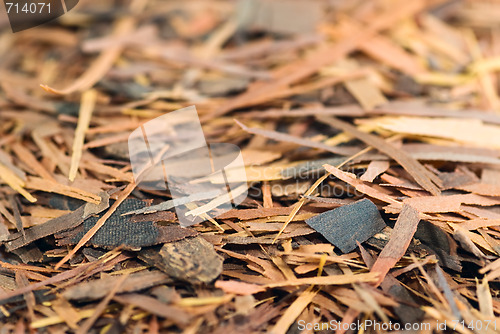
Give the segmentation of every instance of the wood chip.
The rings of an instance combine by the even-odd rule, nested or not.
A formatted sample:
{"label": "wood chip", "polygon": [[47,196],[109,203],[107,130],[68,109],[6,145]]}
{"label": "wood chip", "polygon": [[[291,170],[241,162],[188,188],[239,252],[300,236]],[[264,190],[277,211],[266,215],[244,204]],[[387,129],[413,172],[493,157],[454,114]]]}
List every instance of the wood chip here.
{"label": "wood chip", "polygon": [[88,129],[94,108],[97,95],[96,90],[88,90],[82,96],[82,98],[77,128],[76,128],[75,132],[75,137],[73,143],[71,165],[69,175],[69,180],[74,181],[77,173],[79,164],[82,154],[83,145],[85,137],[85,134]]}
{"label": "wood chip", "polygon": [[382,251],[370,271],[381,275],[376,285],[379,285],[383,280],[391,268],[399,261],[406,251],[416,230],[420,220],[418,211],[409,205],[405,204],[399,216],[389,241]]}
{"label": "wood chip", "polygon": [[160,249],[159,254],[161,258],[161,264],[157,267],[175,279],[190,282],[195,284],[204,283],[208,283],[216,279],[222,271],[222,259],[214,250],[212,245],[200,237],[195,237],[167,243]]}
{"label": "wood chip", "polygon": [[386,141],[373,135],[361,132],[355,127],[349,124],[334,118],[321,116],[317,119],[333,127],[339,128],[347,132],[367,144],[386,154],[398,162],[415,180],[419,184],[433,195],[439,195],[441,190],[435,185],[439,185],[441,182],[435,175],[430,172],[416,160]]}

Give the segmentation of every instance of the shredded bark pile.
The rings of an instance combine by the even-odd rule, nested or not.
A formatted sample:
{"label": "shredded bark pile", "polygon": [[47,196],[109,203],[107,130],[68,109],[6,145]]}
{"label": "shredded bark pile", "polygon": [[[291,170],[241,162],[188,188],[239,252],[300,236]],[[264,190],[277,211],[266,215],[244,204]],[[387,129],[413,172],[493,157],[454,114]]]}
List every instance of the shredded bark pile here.
{"label": "shredded bark pile", "polygon": [[[483,0],[414,0],[328,1],[324,0],[188,1],[135,0],[111,2],[88,0],[50,23],[13,34],[5,17],[0,20],[0,332],[83,333],[245,333],[352,332],[379,333],[410,329],[424,333],[496,333],[500,328],[500,157],[500,2]],[[193,183],[179,184],[179,189],[153,190],[135,181],[128,148],[129,135],[143,124],[168,112],[195,105],[208,143],[233,143],[241,149],[246,177],[230,170],[195,180],[205,184],[248,183],[248,197],[237,206],[208,220],[206,214],[217,206],[206,195],[189,193]],[[181,228],[175,206],[183,205],[206,221]],[[202,198],[208,205],[193,208],[192,201]],[[190,195],[175,200],[174,190]],[[184,168],[193,169],[198,161],[192,160]]]}

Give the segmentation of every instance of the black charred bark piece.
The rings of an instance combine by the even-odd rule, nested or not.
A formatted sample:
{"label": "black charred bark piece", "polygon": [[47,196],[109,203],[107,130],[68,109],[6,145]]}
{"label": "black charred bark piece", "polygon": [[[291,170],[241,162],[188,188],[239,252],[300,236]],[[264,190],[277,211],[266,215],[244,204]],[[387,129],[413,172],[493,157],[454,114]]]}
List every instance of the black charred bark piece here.
{"label": "black charred bark piece", "polygon": [[[183,228],[177,225],[161,226],[153,221],[135,221],[132,215],[122,216],[122,214],[127,212],[145,207],[147,203],[141,200],[133,199],[126,199],[107,220],[103,226],[98,230],[90,240],[89,244],[98,247],[113,248],[121,245],[129,249],[134,249],[147,246],[151,246],[162,243],[176,241],[191,236],[195,236],[199,233],[193,229]],[[81,225],[74,229],[63,232],[56,235],[58,245],[70,245],[77,244],[81,239],[97,222],[104,215],[105,211],[98,215],[88,218]]]}
{"label": "black charred bark piece", "polygon": [[367,199],[363,199],[352,204],[342,206],[332,210],[328,211],[306,220],[306,223],[322,235],[330,242],[337,247],[344,253],[352,252],[357,246],[356,241],[360,243],[364,242],[382,230],[386,225],[374,203]]}

